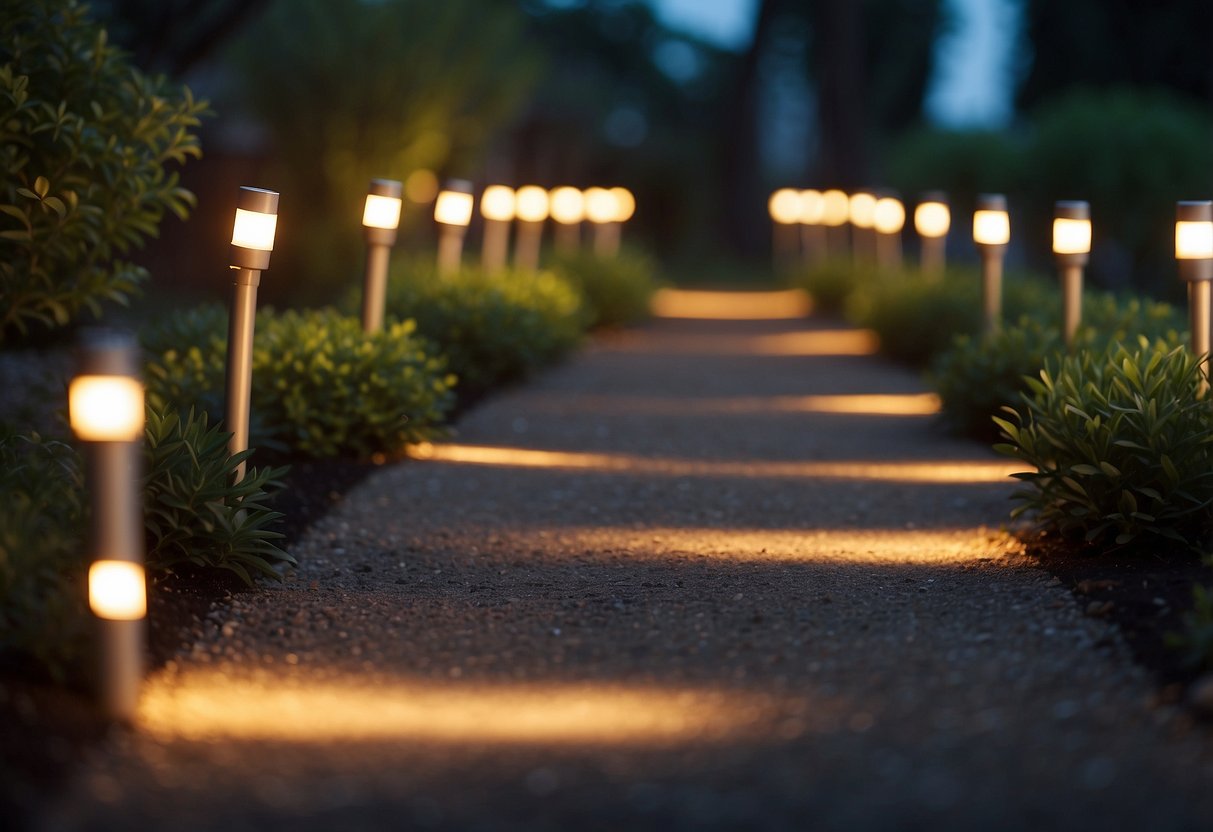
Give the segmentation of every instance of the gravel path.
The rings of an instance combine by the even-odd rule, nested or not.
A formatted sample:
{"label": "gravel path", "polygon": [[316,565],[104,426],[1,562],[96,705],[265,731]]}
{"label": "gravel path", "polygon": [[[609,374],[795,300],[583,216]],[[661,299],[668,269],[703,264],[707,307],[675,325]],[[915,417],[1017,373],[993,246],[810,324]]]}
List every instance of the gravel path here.
{"label": "gravel path", "polygon": [[[416,451],[421,460],[383,468],[358,487],[295,547],[302,567],[288,582],[218,604],[176,660],[149,681],[139,728],[103,745],[42,822],[44,829],[752,829],[1213,829],[1213,734],[1152,699],[1152,688],[1108,623],[1084,617],[1067,591],[1028,561],[1000,527],[1008,508],[1007,464],[981,447],[939,435],[917,378],[870,355],[870,338],[814,320],[666,320],[599,341],[572,362],[469,413],[450,443]],[[662,300],[674,312],[700,297],[673,294]],[[726,306],[743,314],[763,298],[736,298]]]}

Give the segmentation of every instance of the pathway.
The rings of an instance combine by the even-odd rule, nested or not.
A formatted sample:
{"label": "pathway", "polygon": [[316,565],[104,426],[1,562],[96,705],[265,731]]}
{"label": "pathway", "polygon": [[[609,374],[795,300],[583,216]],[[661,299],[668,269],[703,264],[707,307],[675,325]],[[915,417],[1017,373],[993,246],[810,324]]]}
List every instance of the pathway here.
{"label": "pathway", "polygon": [[451,442],[414,450],[418,461],[383,468],[357,488],[297,545],[301,569],[290,582],[244,595],[216,609],[178,659],[149,680],[139,729],[99,749],[44,821],[45,829],[699,829],[1213,829],[1213,737],[1168,708],[1151,705],[1151,686],[1107,623],[1083,617],[1067,591],[1025,559],[999,528],[1008,510],[1008,464],[975,445],[939,435],[917,378],[873,356],[870,337],[819,320],[777,317],[795,307],[796,297],[670,294],[658,306],[668,316],[643,329],[603,339],[563,367],[470,413]]}

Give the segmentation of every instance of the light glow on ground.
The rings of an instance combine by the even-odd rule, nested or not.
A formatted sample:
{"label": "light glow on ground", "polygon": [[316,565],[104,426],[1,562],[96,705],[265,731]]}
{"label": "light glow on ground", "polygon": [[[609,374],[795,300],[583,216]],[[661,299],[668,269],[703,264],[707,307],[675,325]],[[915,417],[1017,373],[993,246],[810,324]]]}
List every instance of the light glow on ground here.
{"label": "light glow on ground", "polygon": [[651,308],[654,316],[662,318],[709,320],[783,320],[805,318],[811,310],[810,298],[801,290],[791,290],[753,292],[699,291],[672,289],[661,289],[654,295]]}
{"label": "light glow on ground", "polygon": [[807,478],[931,484],[973,484],[1005,482],[1013,474],[1025,470],[1021,462],[994,460],[898,461],[811,461],[789,462],[765,461],[709,461],[643,457],[629,454],[550,451],[509,447],[422,443],[408,447],[406,453],[413,459],[444,463],[527,468],[541,468],[682,477],[691,476],[758,478]]}
{"label": "light glow on ground", "polygon": [[806,413],[878,416],[931,416],[940,413],[940,400],[935,394],[871,394],[750,397],[678,398],[579,395],[574,397],[557,397],[535,394],[529,408],[561,413],[587,412],[600,413],[606,412],[646,414],[681,415],[694,412],[718,414]]}

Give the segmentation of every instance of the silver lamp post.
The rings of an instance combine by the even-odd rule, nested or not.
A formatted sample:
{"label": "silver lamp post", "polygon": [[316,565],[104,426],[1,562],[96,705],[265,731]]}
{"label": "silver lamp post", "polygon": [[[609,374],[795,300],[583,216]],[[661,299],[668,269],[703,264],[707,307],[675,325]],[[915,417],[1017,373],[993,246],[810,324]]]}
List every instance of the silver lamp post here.
{"label": "silver lamp post", "polygon": [[363,290],[362,321],[365,333],[379,332],[383,327],[389,261],[391,249],[396,242],[402,207],[402,183],[394,180],[373,179],[370,184],[364,206],[363,223],[367,245],[367,256]]}
{"label": "silver lamp post", "polygon": [[515,209],[517,224],[517,237],[514,258],[515,269],[525,272],[533,272],[539,269],[540,254],[544,224],[549,215],[550,201],[548,191],[540,186],[528,185],[518,189],[516,193]]}
{"label": "silver lamp post", "polygon": [[876,245],[877,263],[882,272],[891,273],[900,273],[902,268],[902,247],[901,234],[904,227],[906,215],[904,206],[900,199],[887,195],[879,198],[876,203],[873,215],[873,225],[876,235]]}
{"label": "silver lamp post", "polygon": [[983,331],[988,334],[999,329],[1001,318],[1002,284],[1005,251],[1010,238],[1010,229],[1006,198],[1002,195],[979,195],[973,221],[973,237],[982,259]]}
{"label": "silver lamp post", "polygon": [[77,373],[69,384],[69,418],[74,435],[86,445],[89,486],[92,501],[91,558],[88,583],[90,609],[98,622],[100,641],[99,695],[104,712],[112,719],[130,721],[135,714],[144,667],[145,618],[147,609],[140,490],[140,443],[145,429],[144,390],[139,377],[139,350],[133,335],[102,330],[86,331],[80,346]]}
{"label": "silver lamp post", "polygon": [[1188,284],[1189,303],[1191,323],[1191,349],[1201,362],[1201,390],[1208,389],[1210,338],[1210,287],[1213,280],[1213,201],[1182,201],[1177,204],[1175,239],[1175,248],[1180,278]]}
{"label": "silver lamp post", "polygon": [[946,243],[951,221],[950,211],[946,195],[940,191],[931,191],[923,194],[914,212],[915,229],[920,239],[920,267],[923,274],[932,280],[940,280],[946,269]]}
{"label": "silver lamp post", "polygon": [[437,261],[439,274],[445,276],[457,273],[461,265],[464,240],[472,215],[474,206],[473,185],[468,180],[454,179],[448,181],[444,189],[440,191],[435,202],[434,217],[440,228]]}
{"label": "silver lamp post", "polygon": [[1088,261],[1091,244],[1091,227],[1089,205],[1086,201],[1058,201],[1055,205],[1053,228],[1053,249],[1060,272],[1063,296],[1063,332],[1065,344],[1071,349],[1081,320],[1082,308],[1083,271]]}
{"label": "silver lamp post", "polygon": [[555,244],[557,249],[563,252],[577,251],[581,244],[581,224],[585,218],[584,198],[580,189],[570,186],[562,186],[552,190],[549,195],[550,201],[549,213],[555,224]]}
{"label": "silver lamp post", "polygon": [[825,207],[823,195],[820,191],[813,189],[800,190],[800,210],[798,219],[800,224],[802,251],[806,264],[820,264],[827,256],[826,230],[823,221]]}
{"label": "silver lamp post", "polygon": [[516,213],[516,196],[513,188],[503,185],[490,185],[484,190],[480,202],[480,209],[484,222],[482,249],[482,266],[487,273],[499,272],[505,268],[508,255],[510,227]]}

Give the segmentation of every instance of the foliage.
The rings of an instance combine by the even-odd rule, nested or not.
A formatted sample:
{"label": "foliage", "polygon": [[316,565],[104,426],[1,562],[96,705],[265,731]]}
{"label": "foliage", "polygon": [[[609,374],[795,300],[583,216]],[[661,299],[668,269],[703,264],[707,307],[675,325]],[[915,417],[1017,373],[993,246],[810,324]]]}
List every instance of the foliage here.
{"label": "foliage", "polygon": [[811,297],[815,311],[827,314],[841,314],[846,309],[849,297],[866,288],[878,278],[874,269],[863,269],[854,264],[851,259],[834,257],[815,264],[808,265],[792,274],[790,281],[792,286],[806,291]]}
{"label": "foliage", "polygon": [[273,543],[283,536],[270,528],[283,516],[267,507],[266,500],[283,485],[280,481],[287,469],[248,468],[241,480],[233,483],[238,464],[252,456],[252,449],[230,456],[227,446],[229,435],[217,425],[209,425],[206,414],[190,411],[186,414],[149,407],[147,413],[143,494],[148,567],[172,572],[185,564],[231,571],[251,586],[257,574],[280,580],[276,564],[295,564],[296,560]]}
{"label": "foliage", "polygon": [[577,346],[582,337],[586,315],[580,294],[562,278],[550,272],[491,274],[468,268],[452,276],[440,277],[431,263],[415,261],[398,270],[389,287],[386,303],[387,314],[398,320],[415,320],[418,333],[435,344],[448,360],[448,368],[458,379],[458,390],[463,402],[471,401],[491,388],[522,379],[540,367],[552,363]]}
{"label": "foliage", "polygon": [[1023,179],[1026,161],[1016,137],[1006,132],[954,131],[933,128],[921,128],[906,132],[890,149],[887,159],[888,184],[905,194],[912,195],[934,190],[943,190],[950,196],[953,217],[966,217],[973,210],[978,193],[1014,193]]}
{"label": "foliage", "polygon": [[586,250],[558,254],[552,269],[582,293],[589,327],[613,327],[634,323],[647,317],[651,299],[656,289],[655,266],[651,259],[637,252],[625,250],[614,256],[603,257]]}
{"label": "foliage", "polygon": [[[276,313],[267,307],[257,314],[253,354],[252,416],[258,421],[250,426],[250,444],[266,444],[309,457],[356,456],[396,452],[407,443],[433,438],[453,402],[450,379],[428,345],[416,336],[412,321],[394,323],[372,336],[364,333],[359,322],[330,309]],[[154,357],[148,367],[149,399],[162,408],[201,408],[218,421],[222,414],[226,350],[222,327],[225,316],[220,308],[203,308],[180,313],[144,338]]]}
{"label": "foliage", "polygon": [[85,639],[87,618],[83,589],[83,510],[80,497],[84,487],[79,458],[70,446],[36,436],[0,435],[0,501],[4,506],[4,522],[0,524],[0,652],[19,654],[32,658],[59,680],[66,678],[71,662],[80,652]]}
{"label": "foliage", "polygon": [[1183,629],[1180,633],[1167,633],[1166,642],[1169,647],[1183,652],[1185,664],[1198,669],[1213,669],[1213,589],[1197,584],[1193,586],[1193,607],[1182,616]]}
{"label": "foliage", "polygon": [[1007,441],[996,448],[1028,463],[1037,470],[1018,475],[1029,487],[1017,493],[1015,516],[1031,510],[1042,527],[1092,542],[1125,545],[1147,535],[1164,537],[1198,547],[1207,542],[1213,499],[1213,436],[1208,398],[1198,385],[1200,363],[1182,347],[1150,346],[1144,337],[1136,350],[1118,348],[1110,353],[1083,351],[1055,363],[1048,361],[1038,380],[1029,380],[1030,392],[1019,409],[1007,408],[1014,420],[997,419]]}
{"label": "foliage", "polygon": [[194,199],[167,166],[201,154],[194,133],[205,107],[186,90],[173,90],[161,79],[146,77],[129,65],[124,55],[108,44],[105,31],[91,21],[85,7],[71,0],[4,0],[0,5],[0,171],[0,329],[0,339],[66,325],[86,309],[99,316],[103,301],[124,302],[146,276],[145,269],[120,259],[155,233],[166,209],[184,218]]}

